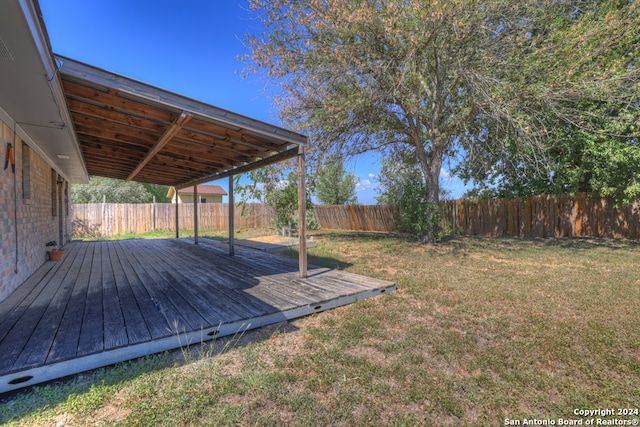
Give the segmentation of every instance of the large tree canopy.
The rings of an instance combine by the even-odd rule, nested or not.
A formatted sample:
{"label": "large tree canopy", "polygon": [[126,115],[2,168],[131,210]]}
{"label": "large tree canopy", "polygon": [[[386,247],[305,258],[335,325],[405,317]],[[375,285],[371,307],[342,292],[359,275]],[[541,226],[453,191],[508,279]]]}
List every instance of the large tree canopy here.
{"label": "large tree canopy", "polygon": [[486,145],[460,163],[458,171],[462,176],[475,182],[474,192],[489,196],[510,197],[554,192],[559,193],[589,191],[612,196],[622,205],[640,197],[640,95],[640,23],[638,2],[610,2],[594,2],[592,7],[576,8],[570,16],[560,16],[541,34],[531,34],[531,48],[514,56],[513,61],[521,66],[524,85],[537,92],[548,108],[544,113],[544,140],[546,169],[535,175],[513,154],[515,143],[505,145],[506,151],[491,150],[491,139],[485,140]]}
{"label": "large tree canopy", "polygon": [[[578,107],[581,101],[619,104],[637,111],[637,57],[629,56],[630,50],[637,49],[638,1],[602,2],[571,0],[509,1],[501,2],[461,0],[424,1],[372,0],[335,1],[317,0],[251,0],[252,8],[260,15],[265,29],[261,35],[248,35],[250,71],[265,70],[283,89],[276,99],[283,119],[311,136],[317,156],[353,155],[370,150],[414,151],[428,188],[427,206],[438,205],[440,171],[445,160],[469,163],[468,176],[478,178],[480,169],[495,176],[514,170],[529,176],[548,176],[553,168],[549,139],[552,126],[571,124],[586,132],[598,131],[585,125],[584,114]],[[425,240],[432,240],[438,230],[432,229],[425,233]],[[609,60],[603,55],[614,49],[616,60]]]}
{"label": "large tree canopy", "polygon": [[100,203],[104,201],[108,203],[150,203],[154,196],[148,191],[143,184],[135,182],[130,182],[109,178],[92,176],[87,184],[73,184],[71,190],[71,199],[72,203]]}

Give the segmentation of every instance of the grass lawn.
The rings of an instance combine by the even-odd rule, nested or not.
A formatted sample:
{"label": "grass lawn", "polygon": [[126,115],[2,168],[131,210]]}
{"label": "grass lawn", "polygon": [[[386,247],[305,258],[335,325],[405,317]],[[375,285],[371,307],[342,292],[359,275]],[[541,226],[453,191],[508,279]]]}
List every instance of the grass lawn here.
{"label": "grass lawn", "polygon": [[[397,292],[273,327],[175,353],[152,356],[0,398],[0,422],[12,425],[364,425],[506,425],[505,419],[595,419],[574,414],[574,409],[640,408],[640,244],[598,240],[543,240],[454,238],[436,246],[424,246],[400,236],[386,234],[320,231],[313,233],[318,246],[309,250],[310,262],[397,282]],[[617,416],[629,420],[640,417]]]}

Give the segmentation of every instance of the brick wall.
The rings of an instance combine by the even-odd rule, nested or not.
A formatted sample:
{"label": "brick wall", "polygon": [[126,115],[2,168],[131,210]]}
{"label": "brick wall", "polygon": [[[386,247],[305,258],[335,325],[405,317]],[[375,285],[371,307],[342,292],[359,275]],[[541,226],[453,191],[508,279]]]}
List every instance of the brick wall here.
{"label": "brick wall", "polygon": [[[51,166],[32,149],[25,155],[25,146],[9,125],[0,120],[0,238],[0,301],[2,301],[31,275],[39,267],[47,260],[45,243],[54,240],[61,244],[68,242],[71,238],[71,214],[67,215],[64,197],[64,189],[67,184],[58,185],[52,174]],[[59,206],[62,201],[62,240],[59,236],[60,211],[54,216],[52,210],[52,187],[55,192]],[[7,152],[7,142],[13,145],[15,160],[15,173],[10,166],[4,170],[4,165]],[[30,185],[23,187],[23,170],[30,179]],[[22,161],[26,156],[27,162]]]}

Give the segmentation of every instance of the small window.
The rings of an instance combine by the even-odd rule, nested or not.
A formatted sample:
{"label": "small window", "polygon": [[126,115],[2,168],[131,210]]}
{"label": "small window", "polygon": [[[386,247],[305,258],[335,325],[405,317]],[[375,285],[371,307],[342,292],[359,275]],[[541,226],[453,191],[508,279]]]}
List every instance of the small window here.
{"label": "small window", "polygon": [[31,149],[23,140],[22,145],[22,180],[23,200],[31,200]]}
{"label": "small window", "polygon": [[201,197],[200,199],[200,203],[206,203],[207,201],[208,200],[204,197]]}
{"label": "small window", "polygon": [[55,170],[51,169],[51,194],[52,212],[52,216],[55,217],[57,216],[58,207],[57,186],[57,173]]}

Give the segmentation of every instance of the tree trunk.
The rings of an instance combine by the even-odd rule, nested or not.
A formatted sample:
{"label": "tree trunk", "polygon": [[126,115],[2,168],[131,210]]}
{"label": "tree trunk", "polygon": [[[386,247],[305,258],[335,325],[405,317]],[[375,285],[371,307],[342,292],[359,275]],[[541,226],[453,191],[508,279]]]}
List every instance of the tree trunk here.
{"label": "tree trunk", "polygon": [[421,157],[418,149],[422,171],[428,188],[427,199],[427,205],[425,213],[425,217],[427,221],[427,228],[421,239],[421,243],[435,243],[438,239],[440,228],[440,223],[438,214],[439,204],[439,178],[442,166],[442,149],[438,146],[434,144],[432,151],[428,153],[424,152],[424,161]]}

